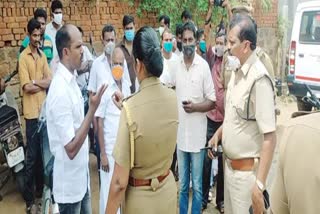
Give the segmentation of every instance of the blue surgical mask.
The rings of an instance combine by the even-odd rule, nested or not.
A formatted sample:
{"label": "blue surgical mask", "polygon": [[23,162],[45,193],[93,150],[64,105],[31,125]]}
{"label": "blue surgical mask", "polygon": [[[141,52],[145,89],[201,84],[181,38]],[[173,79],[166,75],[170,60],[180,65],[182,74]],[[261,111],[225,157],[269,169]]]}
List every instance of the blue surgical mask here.
{"label": "blue surgical mask", "polygon": [[166,52],[169,53],[172,51],[173,47],[173,43],[171,42],[164,42],[163,47]]}
{"label": "blue surgical mask", "polygon": [[134,39],[134,30],[132,29],[128,30],[125,30],[125,38],[129,41],[133,41]]}
{"label": "blue surgical mask", "polygon": [[199,43],[200,51],[204,53],[206,52],[206,42],[203,40],[202,39]]}

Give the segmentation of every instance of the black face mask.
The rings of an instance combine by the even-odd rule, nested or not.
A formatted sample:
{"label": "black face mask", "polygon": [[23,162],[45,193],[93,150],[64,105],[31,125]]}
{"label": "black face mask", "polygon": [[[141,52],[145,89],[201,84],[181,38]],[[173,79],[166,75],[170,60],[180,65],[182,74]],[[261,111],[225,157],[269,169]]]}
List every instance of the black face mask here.
{"label": "black face mask", "polygon": [[182,42],[179,42],[178,40],[177,45],[177,47],[181,53],[182,50]]}

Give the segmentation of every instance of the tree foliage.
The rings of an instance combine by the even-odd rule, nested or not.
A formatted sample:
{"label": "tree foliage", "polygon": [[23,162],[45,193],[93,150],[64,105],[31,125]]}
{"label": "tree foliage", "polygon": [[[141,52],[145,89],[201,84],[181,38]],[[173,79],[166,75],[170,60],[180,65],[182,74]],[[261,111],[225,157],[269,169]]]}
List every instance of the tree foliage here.
{"label": "tree foliage", "polygon": [[[205,20],[205,16],[208,8],[208,0],[172,0],[168,1],[164,0],[140,0],[137,9],[137,15],[142,16],[142,11],[152,12],[156,12],[159,16],[165,14],[169,16],[171,20],[171,27],[174,32],[175,28],[175,25],[181,22],[181,13],[186,9],[192,13],[193,19],[196,25],[202,28]],[[215,7],[213,11],[212,23],[217,25],[220,21],[223,16],[226,17],[226,11],[219,7]],[[135,1],[136,0],[123,0],[129,2],[133,6]]]}
{"label": "tree foliage", "polygon": [[[159,15],[165,14],[169,16],[171,20],[171,30],[175,31],[175,25],[181,22],[181,14],[185,9],[189,10],[192,14],[193,20],[198,27],[202,28],[204,24],[206,14],[208,7],[208,0],[169,0],[171,1],[163,0],[121,0],[128,2],[132,6],[138,2],[137,15],[141,17],[144,11],[149,12],[155,12]],[[227,11],[220,7],[214,7],[213,11],[212,20],[212,25],[217,26],[220,22],[223,17],[226,22],[228,22],[227,17]],[[272,0],[258,0],[262,7],[265,12],[268,12],[272,7]],[[230,4],[234,6],[240,4],[245,1],[233,0],[229,0]]]}

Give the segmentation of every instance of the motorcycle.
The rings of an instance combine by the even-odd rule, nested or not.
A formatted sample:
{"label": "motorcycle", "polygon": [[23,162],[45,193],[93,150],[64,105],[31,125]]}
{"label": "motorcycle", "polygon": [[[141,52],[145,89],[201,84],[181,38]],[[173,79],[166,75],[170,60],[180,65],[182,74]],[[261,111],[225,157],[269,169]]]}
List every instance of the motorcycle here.
{"label": "motorcycle", "polygon": [[315,111],[320,111],[320,103],[319,99],[313,92],[309,86],[305,84],[305,86],[307,93],[302,99],[302,101],[310,105],[311,105],[314,110],[314,111],[301,111],[295,112],[290,116],[293,118],[300,116],[306,115],[314,112]]}
{"label": "motorcycle", "polygon": [[[1,176],[0,185],[0,190],[5,186],[11,177],[14,177],[17,183],[18,188],[19,192],[23,193],[24,189],[24,171],[25,151],[21,126],[20,119],[16,105],[12,100],[10,106],[10,98],[14,99],[12,95],[8,91],[0,95],[0,163],[4,169],[0,172]],[[4,79],[6,83],[10,81],[12,77],[19,73],[16,71],[11,74]],[[0,195],[0,201],[4,198]]]}

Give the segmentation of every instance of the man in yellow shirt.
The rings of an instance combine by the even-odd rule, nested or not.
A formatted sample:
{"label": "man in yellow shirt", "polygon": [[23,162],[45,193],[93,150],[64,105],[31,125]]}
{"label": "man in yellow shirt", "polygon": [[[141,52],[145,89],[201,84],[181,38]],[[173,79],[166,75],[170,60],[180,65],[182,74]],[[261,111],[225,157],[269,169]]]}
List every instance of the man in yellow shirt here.
{"label": "man in yellow shirt", "polygon": [[19,73],[22,96],[23,112],[26,123],[26,136],[27,140],[26,155],[26,163],[24,199],[25,199],[27,208],[27,213],[31,213],[34,202],[33,185],[33,180],[35,177],[36,183],[36,191],[41,194],[37,196],[41,196],[43,184],[42,165],[40,146],[40,136],[37,132],[37,124],[42,105],[46,97],[46,93],[51,81],[51,72],[49,68],[45,54],[39,49],[40,45],[41,31],[41,25],[36,19],[32,18],[28,23],[27,28],[30,40],[30,43],[21,54],[19,60]]}

